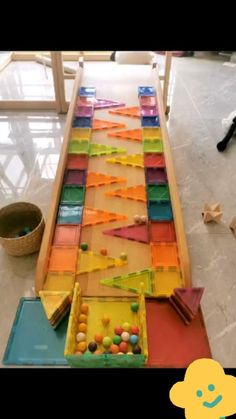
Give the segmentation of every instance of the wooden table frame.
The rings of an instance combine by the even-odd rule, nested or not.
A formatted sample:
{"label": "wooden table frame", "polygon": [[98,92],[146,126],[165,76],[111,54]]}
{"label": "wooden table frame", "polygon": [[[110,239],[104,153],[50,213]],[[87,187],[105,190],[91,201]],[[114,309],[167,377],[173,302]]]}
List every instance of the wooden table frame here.
{"label": "wooden table frame", "polygon": [[[70,134],[76,101],[77,93],[82,81],[83,63],[81,60],[79,69],[77,73],[72,97],[67,117],[64,138],[55,180],[50,204],[49,213],[43,237],[36,270],[35,287],[37,295],[42,288],[46,277],[49,256],[56,220],[61,190],[65,168],[68,148],[70,138]],[[191,286],[191,274],[189,256],[185,234],[181,208],[178,192],[174,167],[166,124],[165,112],[160,81],[157,67],[153,65],[153,74],[154,84],[156,88],[159,105],[159,109],[165,152],[166,167],[167,171],[175,225],[180,262],[184,283],[186,287]]]}

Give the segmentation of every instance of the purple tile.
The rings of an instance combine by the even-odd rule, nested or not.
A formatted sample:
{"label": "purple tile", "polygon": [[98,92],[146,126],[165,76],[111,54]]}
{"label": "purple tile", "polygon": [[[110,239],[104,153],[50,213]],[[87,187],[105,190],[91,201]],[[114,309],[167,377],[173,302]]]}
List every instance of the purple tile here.
{"label": "purple tile", "polygon": [[159,184],[168,183],[168,181],[166,171],[164,168],[147,168],[145,169],[146,177],[146,183],[149,184]]}
{"label": "purple tile", "polygon": [[71,185],[85,185],[86,181],[86,171],[84,170],[67,170],[65,174],[64,183],[64,184]]}
{"label": "purple tile", "polygon": [[156,106],[142,106],[141,109],[141,116],[156,116],[158,115],[158,111]]}
{"label": "purple tile", "polygon": [[102,109],[116,107],[124,107],[125,105],[125,103],[123,103],[115,101],[104,99],[96,99],[96,101],[94,107],[96,109]]}
{"label": "purple tile", "polygon": [[92,117],[93,115],[93,106],[77,106],[75,112],[75,116],[78,117]]}

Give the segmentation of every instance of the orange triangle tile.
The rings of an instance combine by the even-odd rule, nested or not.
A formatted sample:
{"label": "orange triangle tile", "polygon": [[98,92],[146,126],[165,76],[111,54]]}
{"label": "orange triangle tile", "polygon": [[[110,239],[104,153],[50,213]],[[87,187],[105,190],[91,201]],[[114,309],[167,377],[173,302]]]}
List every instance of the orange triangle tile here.
{"label": "orange triangle tile", "polygon": [[108,196],[114,196],[123,198],[130,199],[143,202],[146,202],[146,189],[144,185],[137,185],[137,186],[120,189],[115,190],[111,191],[107,191],[105,194]]}
{"label": "orange triangle tile", "polygon": [[125,124],[108,121],[105,120],[93,119],[93,123],[92,128],[94,130],[100,130],[116,128],[125,128],[126,126]]}
{"label": "orange triangle tile", "polygon": [[83,220],[82,225],[85,226],[90,226],[104,223],[117,221],[122,220],[127,220],[128,218],[127,216],[120,214],[108,212],[98,209],[88,207],[84,207],[83,214]]}
{"label": "orange triangle tile", "polygon": [[119,177],[111,176],[99,173],[91,172],[89,172],[87,176],[87,180],[86,185],[87,188],[92,187],[100,186],[108,184],[119,183],[126,183],[126,179],[122,177]]}
{"label": "orange triangle tile", "polygon": [[110,110],[109,113],[114,114],[122,115],[124,116],[128,116],[136,118],[140,118],[140,109],[137,105],[137,107],[127,107],[118,109]]}
{"label": "orange triangle tile", "polygon": [[113,138],[119,138],[125,140],[129,140],[133,141],[142,142],[142,129],[132,129],[134,130],[129,130],[113,132],[114,133],[108,133],[107,136]]}

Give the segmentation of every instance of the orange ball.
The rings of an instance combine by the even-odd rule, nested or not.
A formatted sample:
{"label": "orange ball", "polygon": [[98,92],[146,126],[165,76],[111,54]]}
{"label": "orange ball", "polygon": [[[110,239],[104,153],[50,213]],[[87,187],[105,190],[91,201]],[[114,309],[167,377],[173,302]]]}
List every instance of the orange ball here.
{"label": "orange ball", "polygon": [[87,316],[84,314],[80,314],[79,318],[79,322],[82,323],[87,323]]}
{"label": "orange ball", "polygon": [[84,323],[80,323],[78,329],[79,332],[86,332],[87,330],[87,325]]}
{"label": "orange ball", "polygon": [[86,351],[87,347],[87,346],[86,342],[80,342],[77,346],[78,351],[82,352],[83,353]]}
{"label": "orange ball", "polygon": [[110,322],[110,318],[105,316],[102,318],[102,322],[104,326],[107,326]]}
{"label": "orange ball", "polygon": [[119,350],[119,346],[114,344],[112,344],[110,348],[111,352],[114,354],[118,354]]}
{"label": "orange ball", "polygon": [[94,338],[97,343],[102,343],[103,339],[103,335],[99,333],[95,334]]}
{"label": "orange ball", "polygon": [[98,349],[93,353],[96,355],[101,355],[102,353],[102,351]]}
{"label": "orange ball", "polygon": [[80,351],[77,351],[76,350],[75,355],[81,355],[84,354]]}
{"label": "orange ball", "polygon": [[100,254],[104,256],[105,256],[109,253],[108,252],[106,248],[101,248],[100,250]]}
{"label": "orange ball", "polygon": [[82,303],[80,309],[81,313],[83,314],[87,314],[88,312],[88,304]]}

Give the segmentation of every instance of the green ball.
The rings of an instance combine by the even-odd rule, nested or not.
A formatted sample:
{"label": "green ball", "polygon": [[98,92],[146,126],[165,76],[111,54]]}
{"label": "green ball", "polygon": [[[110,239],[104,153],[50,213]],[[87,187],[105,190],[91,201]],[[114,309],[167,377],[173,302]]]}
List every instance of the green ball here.
{"label": "green ball", "polygon": [[113,339],[113,343],[117,345],[119,345],[121,342],[121,337],[119,335],[115,335]]}
{"label": "green ball", "polygon": [[88,250],[88,244],[84,242],[85,243],[81,243],[80,246],[80,248],[84,251]]}
{"label": "green ball", "polygon": [[135,302],[131,303],[131,309],[133,312],[137,312],[139,308],[139,304]]}
{"label": "green ball", "polygon": [[111,345],[112,341],[110,337],[108,336],[107,336],[103,338],[103,345],[105,348],[109,348]]}

